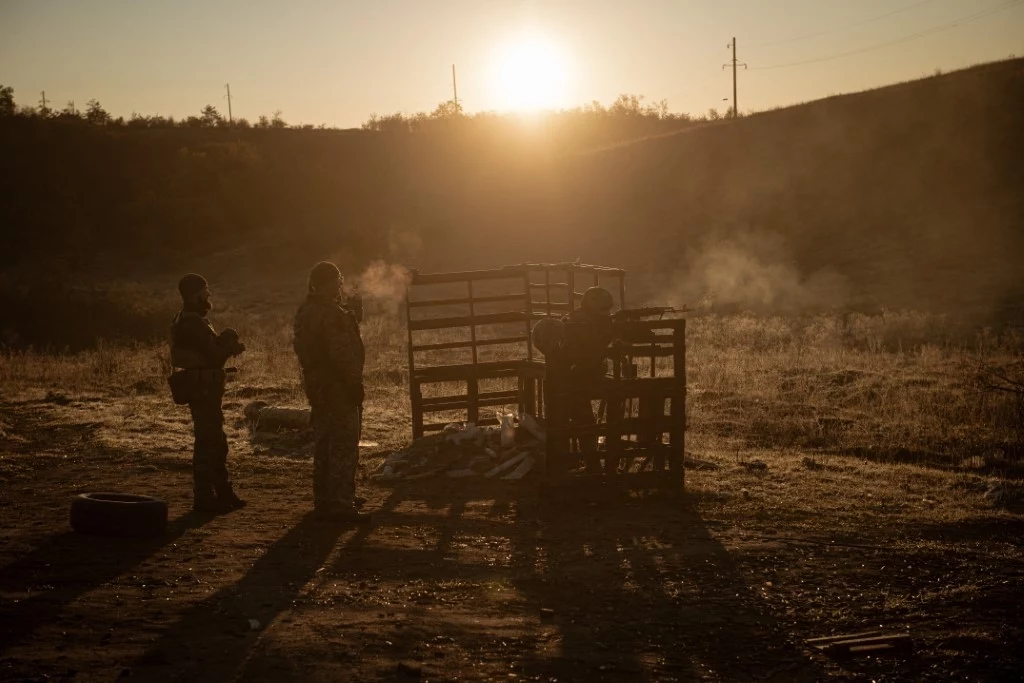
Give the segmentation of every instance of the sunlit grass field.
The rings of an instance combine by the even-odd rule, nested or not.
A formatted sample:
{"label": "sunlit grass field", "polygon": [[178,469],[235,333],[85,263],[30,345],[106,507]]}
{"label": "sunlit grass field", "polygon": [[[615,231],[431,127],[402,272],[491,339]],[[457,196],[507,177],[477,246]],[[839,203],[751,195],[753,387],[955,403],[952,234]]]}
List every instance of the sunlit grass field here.
{"label": "sunlit grass field", "polygon": [[[1024,410],[1019,393],[993,390],[985,381],[986,371],[996,367],[1018,372],[1024,342],[1016,332],[985,329],[966,334],[938,316],[912,313],[887,313],[880,315],[827,315],[803,318],[701,315],[688,320],[688,448],[697,451],[711,443],[731,449],[782,449],[859,455],[878,460],[918,461],[954,467],[1018,460],[1024,431]],[[168,371],[168,352],[165,343],[138,343],[131,345],[101,344],[93,350],[67,354],[8,350],[0,359],[0,379],[7,391],[33,390],[104,395],[162,401],[173,411],[163,378]],[[253,314],[229,310],[213,316],[216,325],[238,328],[249,349],[236,362],[239,372],[228,388],[228,400],[259,397],[280,405],[301,406],[305,401],[291,344],[291,314],[285,311]],[[401,314],[370,315],[361,327],[366,347],[367,426],[394,448],[410,438],[406,330]],[[493,359],[523,350],[495,347],[487,349]],[[451,392],[457,388],[438,386],[434,391]]]}

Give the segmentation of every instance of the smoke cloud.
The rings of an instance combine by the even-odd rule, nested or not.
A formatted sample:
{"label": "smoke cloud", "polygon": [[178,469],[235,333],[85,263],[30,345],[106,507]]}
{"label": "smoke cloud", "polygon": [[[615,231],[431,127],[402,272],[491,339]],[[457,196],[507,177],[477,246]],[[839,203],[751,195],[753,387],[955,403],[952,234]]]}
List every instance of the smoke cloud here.
{"label": "smoke cloud", "polygon": [[771,235],[748,231],[734,236],[709,240],[704,246],[696,251],[687,266],[676,273],[668,291],[673,292],[676,305],[686,304],[707,309],[732,309],[739,308],[760,312],[778,312],[793,313],[840,308],[847,303],[849,296],[846,278],[829,268],[817,269],[810,273],[803,274],[781,240]]}
{"label": "smoke cloud", "polygon": [[357,278],[355,284],[364,298],[364,306],[379,313],[396,314],[404,300],[406,290],[411,280],[411,274],[407,268],[398,264],[389,264],[381,259],[370,264],[366,270]]}

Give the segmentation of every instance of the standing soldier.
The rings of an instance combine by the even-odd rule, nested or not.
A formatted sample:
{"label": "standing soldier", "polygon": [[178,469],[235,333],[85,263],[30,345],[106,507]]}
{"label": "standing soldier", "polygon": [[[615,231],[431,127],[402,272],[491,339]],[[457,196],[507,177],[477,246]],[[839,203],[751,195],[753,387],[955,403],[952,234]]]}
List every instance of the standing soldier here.
{"label": "standing soldier", "polygon": [[171,365],[176,369],[169,380],[175,402],[189,404],[194,427],[193,473],[194,481],[194,510],[210,512],[224,512],[245,506],[245,502],[234,493],[226,467],[228,444],[223,428],[222,402],[226,376],[224,365],[228,358],[241,354],[245,349],[234,330],[229,328],[217,334],[206,316],[212,308],[210,291],[205,278],[196,274],[187,274],[178,282],[183,304],[182,309],[173,320],[171,327]]}
{"label": "standing soldier", "polygon": [[304,388],[311,407],[311,421],[316,433],[313,480],[314,513],[321,519],[364,522],[369,521],[370,515],[359,511],[354,489],[364,392],[363,381],[364,351],[355,312],[341,305],[343,278],[338,268],[331,262],[320,262],[310,271],[308,296],[297,312],[294,323],[294,348],[302,371]]}

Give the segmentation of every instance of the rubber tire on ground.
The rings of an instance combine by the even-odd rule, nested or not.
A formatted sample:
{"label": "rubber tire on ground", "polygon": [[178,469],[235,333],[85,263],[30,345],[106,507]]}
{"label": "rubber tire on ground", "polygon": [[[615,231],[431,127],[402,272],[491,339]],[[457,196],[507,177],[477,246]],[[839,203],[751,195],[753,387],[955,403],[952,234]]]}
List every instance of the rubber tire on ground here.
{"label": "rubber tire on ground", "polygon": [[72,528],[80,533],[114,536],[149,537],[161,535],[166,530],[168,519],[168,503],[154,497],[120,493],[95,492],[79,494],[72,500],[70,518]]}

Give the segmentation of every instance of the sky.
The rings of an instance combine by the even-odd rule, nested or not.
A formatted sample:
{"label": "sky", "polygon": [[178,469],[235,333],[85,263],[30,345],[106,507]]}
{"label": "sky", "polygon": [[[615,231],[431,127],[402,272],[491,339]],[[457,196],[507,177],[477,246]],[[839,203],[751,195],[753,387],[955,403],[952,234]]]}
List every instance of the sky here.
{"label": "sky", "polygon": [[727,44],[736,37],[738,59],[751,67],[738,73],[738,104],[741,112],[762,110],[907,80],[1024,53],[1024,0],[359,0],[177,0],[171,3],[136,0],[0,0],[0,84],[13,86],[18,104],[37,105],[42,90],[53,108],[74,100],[78,109],[95,97],[112,115],[157,114],[185,117],[210,104],[227,114],[226,83],[231,86],[233,116],[253,119],[279,110],[287,122],[354,128],[373,114],[428,112],[452,96],[452,64],[456,66],[459,101],[467,111],[571,107],[596,100],[609,105],[621,92],[642,95],[649,101],[667,100],[671,110],[698,114],[731,106],[732,72],[721,66],[733,57]]}

